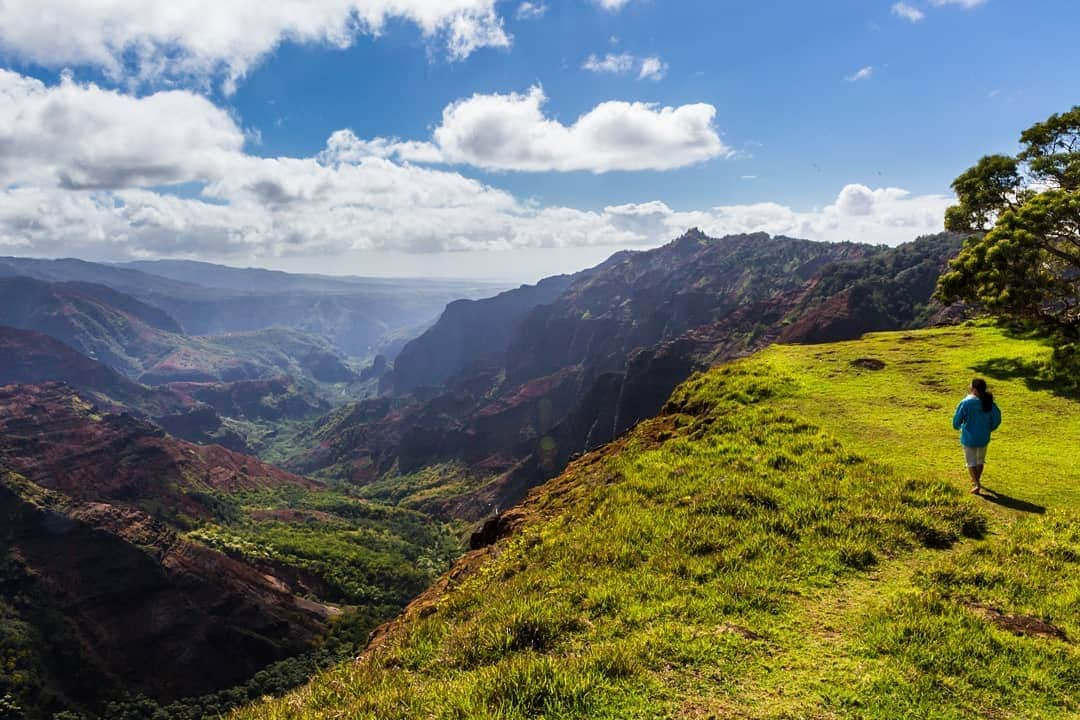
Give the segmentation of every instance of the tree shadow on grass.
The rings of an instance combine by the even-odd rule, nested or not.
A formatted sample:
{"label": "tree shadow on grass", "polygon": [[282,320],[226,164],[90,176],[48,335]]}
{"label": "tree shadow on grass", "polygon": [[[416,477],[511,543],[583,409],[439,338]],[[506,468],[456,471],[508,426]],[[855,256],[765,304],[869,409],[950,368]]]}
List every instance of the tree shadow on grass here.
{"label": "tree shadow on grass", "polygon": [[1028,501],[1008,496],[988,488],[984,487],[980,496],[984,499],[995,504],[1014,510],[1036,514],[1043,514],[1047,511],[1045,507]]}
{"label": "tree shadow on grass", "polygon": [[1080,400],[1080,386],[1056,380],[1050,376],[1046,364],[1009,357],[1000,357],[987,360],[971,367],[978,373],[998,380],[1022,380],[1028,389],[1034,391],[1046,391],[1063,398]]}

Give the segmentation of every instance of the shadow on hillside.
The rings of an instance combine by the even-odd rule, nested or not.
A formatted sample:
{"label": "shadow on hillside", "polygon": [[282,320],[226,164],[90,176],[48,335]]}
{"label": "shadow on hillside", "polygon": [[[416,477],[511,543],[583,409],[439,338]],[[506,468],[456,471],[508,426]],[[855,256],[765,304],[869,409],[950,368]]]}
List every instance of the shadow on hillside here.
{"label": "shadow on hillside", "polygon": [[1047,511],[1045,507],[1031,502],[1001,494],[996,491],[984,487],[982,492],[981,497],[995,504],[1018,511],[1036,514],[1043,514]]}
{"label": "shadow on hillside", "polygon": [[1058,396],[1074,400],[1080,400],[1080,387],[1074,385],[1070,387],[1065,384],[1055,380],[1048,375],[1047,366],[1042,363],[1026,361],[1015,358],[1005,357],[999,357],[971,366],[976,372],[994,379],[1007,380],[1022,380],[1028,389],[1034,391],[1046,391]]}

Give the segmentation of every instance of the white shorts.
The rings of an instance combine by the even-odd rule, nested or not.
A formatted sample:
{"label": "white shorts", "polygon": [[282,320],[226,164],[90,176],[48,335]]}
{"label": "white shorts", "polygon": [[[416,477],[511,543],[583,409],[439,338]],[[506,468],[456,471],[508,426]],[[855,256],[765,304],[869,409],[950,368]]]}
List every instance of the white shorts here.
{"label": "white shorts", "polygon": [[974,467],[984,465],[988,446],[976,447],[971,447],[964,445],[963,447],[966,463],[968,467]]}

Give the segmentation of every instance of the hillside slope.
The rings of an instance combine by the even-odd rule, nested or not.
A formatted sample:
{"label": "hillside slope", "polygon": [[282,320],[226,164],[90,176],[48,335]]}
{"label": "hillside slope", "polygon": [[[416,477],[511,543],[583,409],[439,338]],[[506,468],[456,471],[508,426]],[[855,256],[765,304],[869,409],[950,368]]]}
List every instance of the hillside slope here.
{"label": "hillside slope", "polygon": [[[577,461],[487,528],[489,545],[471,553],[378,635],[361,659],[326,673],[282,700],[267,700],[235,714],[233,720],[353,718],[847,718],[1063,718],[1080,713],[1080,486],[1080,404],[1049,392],[1016,370],[1047,355],[1048,348],[982,327],[880,335],[837,345],[781,346],[694,377],[677,389],[660,417],[639,424],[629,435]],[[1007,419],[992,448],[986,483],[994,495],[970,496],[949,416],[968,378],[975,371],[989,374]]]}

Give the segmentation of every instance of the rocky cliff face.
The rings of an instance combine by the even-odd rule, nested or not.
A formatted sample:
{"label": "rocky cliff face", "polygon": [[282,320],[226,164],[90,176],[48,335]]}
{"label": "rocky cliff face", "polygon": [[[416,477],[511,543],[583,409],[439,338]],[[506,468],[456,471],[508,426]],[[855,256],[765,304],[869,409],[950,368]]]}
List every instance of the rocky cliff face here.
{"label": "rocky cliff face", "polygon": [[[959,246],[959,239],[945,234],[893,249],[870,245],[819,243],[757,234],[714,239],[694,230],[665,246],[649,252],[619,254],[594,270],[559,280],[565,285],[554,299],[522,290],[448,311],[434,327],[404,350],[392,377],[395,391],[424,387],[423,392],[369,403],[333,417],[318,430],[318,446],[297,461],[304,470],[330,468],[360,484],[444,462],[463,463],[489,480],[458,498],[442,502],[436,509],[452,516],[474,517],[513,503],[529,488],[562,468],[571,456],[621,435],[636,423],[657,413],[674,387],[695,371],[775,342],[811,342],[857,337],[864,332],[908,327],[929,321],[934,279]],[[442,343],[450,349],[444,358],[438,350]]]}
{"label": "rocky cliff face", "polygon": [[501,367],[510,337],[521,319],[536,307],[553,301],[569,286],[575,276],[550,277],[532,286],[523,286],[483,300],[458,300],[448,305],[434,326],[417,338],[406,344],[396,358],[394,369],[384,386],[399,394],[407,393],[422,387],[434,388],[444,385],[450,378],[489,367]]}

